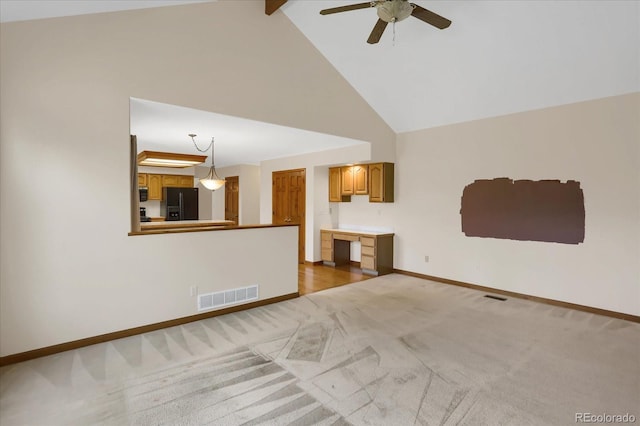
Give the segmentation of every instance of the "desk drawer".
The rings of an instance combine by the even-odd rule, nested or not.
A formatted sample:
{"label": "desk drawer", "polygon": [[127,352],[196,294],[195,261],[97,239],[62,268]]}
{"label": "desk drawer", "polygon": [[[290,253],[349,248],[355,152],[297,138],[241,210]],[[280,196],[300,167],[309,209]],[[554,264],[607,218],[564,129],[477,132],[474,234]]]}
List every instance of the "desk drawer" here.
{"label": "desk drawer", "polygon": [[360,265],[362,269],[375,270],[376,270],[375,259],[373,256],[369,256],[363,255],[361,257],[361,265]]}
{"label": "desk drawer", "polygon": [[332,234],[329,232],[321,232],[321,239],[322,241],[331,240],[332,238]]}
{"label": "desk drawer", "polygon": [[359,241],[360,237],[357,235],[344,234],[334,233],[333,235],[333,239],[337,240],[352,241]]}
{"label": "desk drawer", "polygon": [[329,249],[333,249],[333,240],[329,239],[327,240],[323,239],[321,243],[321,246],[322,250]]}
{"label": "desk drawer", "polygon": [[361,244],[364,248],[364,246],[373,247],[375,246],[375,238],[371,237],[364,237],[364,236],[360,238]]}
{"label": "desk drawer", "polygon": [[375,248],[373,247],[362,245],[361,248],[361,254],[364,256],[375,256]]}

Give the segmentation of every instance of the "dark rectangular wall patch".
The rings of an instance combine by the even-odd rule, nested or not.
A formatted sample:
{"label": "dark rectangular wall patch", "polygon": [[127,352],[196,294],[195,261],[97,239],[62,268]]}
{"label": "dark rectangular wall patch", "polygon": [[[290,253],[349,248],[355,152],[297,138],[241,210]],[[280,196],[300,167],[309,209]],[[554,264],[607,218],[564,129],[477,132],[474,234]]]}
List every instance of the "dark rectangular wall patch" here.
{"label": "dark rectangular wall patch", "polygon": [[477,180],[465,187],[462,195],[461,210],[462,230],[466,236],[531,241],[537,241],[576,244],[583,242],[585,233],[585,220],[584,197],[579,182],[570,180],[565,183],[555,180],[542,180],[538,181],[524,180],[513,181],[509,178],[497,178],[490,180]]}

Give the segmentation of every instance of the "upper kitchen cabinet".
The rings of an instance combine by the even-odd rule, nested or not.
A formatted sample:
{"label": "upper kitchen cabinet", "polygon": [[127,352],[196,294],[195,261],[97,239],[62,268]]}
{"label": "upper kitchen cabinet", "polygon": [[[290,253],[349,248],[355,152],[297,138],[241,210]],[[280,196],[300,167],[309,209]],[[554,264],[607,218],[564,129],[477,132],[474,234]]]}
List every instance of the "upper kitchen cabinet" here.
{"label": "upper kitchen cabinet", "polygon": [[394,163],[376,163],[368,165],[369,185],[369,202],[394,202]]}
{"label": "upper kitchen cabinet", "polygon": [[148,198],[148,200],[162,200],[162,175],[156,174],[147,174]]}
{"label": "upper kitchen cabinet", "polygon": [[351,201],[351,195],[369,195],[369,202],[394,202],[394,163],[375,163],[373,164],[363,164],[329,168],[329,202]]}
{"label": "upper kitchen cabinet", "polygon": [[355,165],[351,167],[353,176],[353,185],[354,195],[365,195],[369,194],[368,166],[369,165]]}
{"label": "upper kitchen cabinet", "polygon": [[187,175],[162,175],[162,187],[193,187],[194,183],[194,177]]}
{"label": "upper kitchen cabinet", "polygon": [[345,166],[341,167],[341,195],[368,195],[368,178],[367,174],[368,170],[368,165],[356,165],[352,166]]}
{"label": "upper kitchen cabinet", "polygon": [[342,176],[342,167],[335,167],[333,168],[329,168],[329,202],[347,202],[351,201],[351,197],[347,195],[343,195],[342,190],[342,186],[341,182]]}
{"label": "upper kitchen cabinet", "polygon": [[[139,186],[148,186],[148,200],[162,200],[162,187],[194,187],[194,177],[190,175],[177,175],[155,174],[138,174]],[[144,175],[144,178],[140,178]],[[143,184],[139,182],[145,182]]]}
{"label": "upper kitchen cabinet", "polygon": [[340,168],[341,172],[341,195],[349,196],[354,194],[354,190],[353,171],[351,166],[344,166]]}

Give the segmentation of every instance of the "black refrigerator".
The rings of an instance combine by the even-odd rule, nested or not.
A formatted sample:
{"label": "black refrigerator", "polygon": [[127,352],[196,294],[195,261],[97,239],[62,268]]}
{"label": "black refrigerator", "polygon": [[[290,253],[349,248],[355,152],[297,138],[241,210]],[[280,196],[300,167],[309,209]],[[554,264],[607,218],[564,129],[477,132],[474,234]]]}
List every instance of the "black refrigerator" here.
{"label": "black refrigerator", "polygon": [[198,220],[198,188],[174,187],[163,187],[163,200],[161,203],[161,209],[165,216],[165,220],[169,221],[186,220]]}

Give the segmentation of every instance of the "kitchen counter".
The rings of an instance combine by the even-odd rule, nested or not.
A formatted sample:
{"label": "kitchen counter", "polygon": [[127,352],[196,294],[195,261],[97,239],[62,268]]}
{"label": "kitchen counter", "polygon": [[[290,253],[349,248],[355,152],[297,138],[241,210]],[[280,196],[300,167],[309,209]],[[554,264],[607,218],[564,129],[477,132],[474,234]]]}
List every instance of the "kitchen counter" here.
{"label": "kitchen counter", "polygon": [[234,225],[234,221],[224,220],[188,220],[186,221],[174,221],[152,222],[142,222],[140,225],[142,231],[151,230],[185,229],[217,227],[225,227]]}

